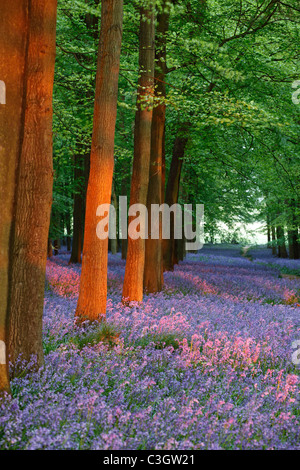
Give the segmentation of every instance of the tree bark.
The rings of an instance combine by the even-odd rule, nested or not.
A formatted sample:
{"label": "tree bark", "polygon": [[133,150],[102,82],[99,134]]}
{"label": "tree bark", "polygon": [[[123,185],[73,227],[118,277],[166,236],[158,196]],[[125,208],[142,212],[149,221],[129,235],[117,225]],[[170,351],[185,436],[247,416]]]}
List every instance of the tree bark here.
{"label": "tree bark", "polygon": [[[121,258],[124,260],[126,260],[127,255],[128,239],[123,237],[124,235],[122,232],[121,247]],[[127,179],[123,178],[122,182],[121,191],[123,196],[127,196]]]}
{"label": "tree bark", "polygon": [[82,218],[83,222],[82,235],[82,243],[81,250],[83,249],[84,237],[85,216],[86,210],[86,200],[88,184],[89,179],[90,165],[90,154],[86,154],[84,160],[84,175],[85,183],[83,195],[83,199]]}
{"label": "tree bark", "polygon": [[298,239],[299,236],[297,224],[297,218],[296,214],[297,206],[295,199],[293,199],[288,203],[289,213],[289,223],[288,234],[289,254],[289,258],[292,259],[299,259],[300,255],[300,245]]}
{"label": "tree bark", "polygon": [[88,320],[92,321],[104,319],[106,314],[107,290],[107,271],[108,239],[99,239],[96,232],[98,221],[96,215],[97,207],[102,204],[110,204],[114,163],[114,141],[117,110],[118,83],[123,23],[123,0],[102,0],[101,13],[101,26],[97,68],[93,131],[86,205],[84,243],[82,261],[82,270],[79,297],[76,312],[77,321]]}
{"label": "tree bark", "polygon": [[43,358],[42,335],[42,324],[47,246],[52,198],[53,168],[52,157],[52,97],[54,74],[57,0],[29,0],[27,4],[27,16],[28,26],[26,36],[25,66],[23,77],[23,111],[18,163],[16,175],[16,186],[14,206],[14,220],[11,241],[10,259],[11,267],[10,275],[8,320],[9,336],[8,350],[13,364],[20,354],[27,362],[34,354],[38,366],[42,364]]}
{"label": "tree bark", "polygon": [[278,257],[283,258],[287,258],[288,256],[284,238],[284,230],[281,226],[277,226],[276,229],[276,233],[278,252]]}
{"label": "tree bark", "polygon": [[67,251],[69,252],[71,249],[71,219],[69,209],[65,214],[65,223],[67,235],[66,236],[66,241]]}
{"label": "tree bark", "polygon": [[52,240],[49,238],[48,237],[47,250],[47,257],[50,258],[53,256]]}
{"label": "tree bark", "polygon": [[276,230],[274,225],[271,226],[272,243],[272,255],[275,256],[277,255],[276,238]]}
{"label": "tree bark", "polygon": [[[90,13],[87,13],[85,16],[85,22],[88,30],[92,32],[94,39],[97,40],[99,36],[99,18],[96,16]],[[95,6],[98,6],[100,2],[100,0],[94,0]],[[88,3],[88,0],[85,0],[86,3]]]}
{"label": "tree bark", "polygon": [[1,5],[0,40],[0,77],[6,85],[6,104],[0,104],[0,198],[1,202],[0,219],[0,339],[1,343],[0,380],[0,390],[9,391],[8,362],[8,339],[7,324],[9,289],[9,275],[10,267],[9,254],[11,234],[13,222],[13,207],[15,188],[15,175],[16,167],[19,156],[21,143],[20,138],[22,126],[23,102],[23,81],[26,45],[27,15],[27,4],[21,0],[14,2],[10,0],[2,0]]}
{"label": "tree bark", "polygon": [[75,156],[74,179],[77,187],[74,193],[73,218],[73,238],[71,256],[68,264],[77,263],[81,263],[81,256],[83,241],[83,221],[84,189],[82,186],[84,175],[83,165],[81,156],[80,154]]}
{"label": "tree bark", "polygon": [[122,239],[121,248],[122,246],[121,250],[122,250],[121,254],[121,258],[124,260],[126,260],[127,254],[128,243],[128,239]]}
{"label": "tree bark", "polygon": [[[112,187],[112,198],[111,203],[115,210],[116,220],[116,225],[118,219],[117,196],[115,190],[115,186],[113,182]],[[118,243],[117,232],[116,234],[116,238],[111,238],[110,243],[111,241],[111,252],[112,254],[116,254],[118,250]]]}
{"label": "tree bark", "polygon": [[54,254],[56,257],[59,253],[60,245],[60,239],[55,239],[53,243],[54,249]]}
{"label": "tree bark", "polygon": [[145,258],[144,281],[144,286],[147,292],[157,292],[161,291],[163,283],[162,246],[162,234],[161,219],[160,217],[159,239],[152,239],[150,231],[151,225],[151,205],[154,204],[162,205],[163,165],[165,123],[166,107],[165,103],[166,91],[165,79],[166,73],[166,34],[168,30],[170,14],[167,1],[165,0],[161,6],[162,12],[157,15],[156,47],[155,58],[156,62],[155,79],[155,98],[159,101],[153,110],[151,134],[151,150],[149,176],[149,183],[147,199],[148,219],[148,228],[149,226],[148,238],[145,242]]}
{"label": "tree bark", "polygon": [[[131,183],[130,206],[137,204],[142,204],[146,207],[148,189],[151,143],[151,129],[153,109],[154,79],[154,37],[155,33],[154,22],[154,10],[155,2],[151,0],[149,9],[140,8],[140,27],[139,74],[137,105],[135,121],[134,148],[134,154],[132,178]],[[129,236],[128,241],[127,255],[122,298],[124,302],[129,301],[142,301],[143,297],[143,284],[145,253],[145,240],[141,237],[137,239],[133,239]],[[129,225],[134,218],[135,217],[129,217]]]}
{"label": "tree bark", "polygon": [[292,230],[289,230],[288,232],[289,248],[289,258],[292,259],[299,259],[299,254],[300,256],[299,249],[298,234],[298,230],[296,229]]}
{"label": "tree bark", "polygon": [[271,248],[271,233],[270,218],[269,214],[267,214],[267,218],[266,222],[267,226],[267,247],[270,248]]}
{"label": "tree bark", "polygon": [[[187,128],[184,124],[180,129],[174,143],[173,154],[171,164],[166,191],[165,202],[170,206],[178,202],[179,188],[181,172],[184,156],[185,149],[188,139],[186,135]],[[171,211],[170,225],[171,223],[170,232],[170,240],[163,240],[163,265],[164,271],[173,271],[176,261],[175,250],[174,227],[174,216]]]}

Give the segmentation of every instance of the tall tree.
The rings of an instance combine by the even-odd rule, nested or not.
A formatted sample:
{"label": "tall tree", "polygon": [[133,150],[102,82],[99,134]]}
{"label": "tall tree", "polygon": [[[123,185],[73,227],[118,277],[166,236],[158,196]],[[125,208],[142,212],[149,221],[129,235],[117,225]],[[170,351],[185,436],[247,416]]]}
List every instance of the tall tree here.
{"label": "tall tree", "polygon": [[[140,6],[139,57],[139,76],[138,85],[137,108],[135,119],[134,144],[134,154],[131,184],[130,205],[139,204],[146,206],[148,189],[151,143],[151,131],[153,108],[154,80],[154,52],[155,28],[154,24],[155,10],[155,1],[150,0],[148,7]],[[122,297],[124,301],[142,301],[143,297],[143,283],[145,256],[145,240],[141,235],[138,239],[128,238],[128,243],[125,274]],[[134,217],[129,215],[129,225]]]}
{"label": "tall tree", "polygon": [[[174,142],[173,153],[166,190],[165,202],[170,207],[174,204],[178,204],[179,189],[181,173],[184,158],[185,148],[188,142],[187,129],[187,124],[183,124],[180,128]],[[176,262],[176,247],[174,235],[174,226],[175,222],[174,217],[174,213],[172,210],[170,220],[170,239],[163,240],[163,267],[164,271],[172,271]]]}
{"label": "tall tree", "polygon": [[[163,170],[164,138],[166,107],[165,101],[166,95],[166,87],[165,80],[167,68],[166,61],[167,56],[166,51],[166,35],[169,27],[170,7],[168,0],[164,0],[161,6],[161,10],[157,16],[157,22],[155,46],[155,59],[156,63],[155,72],[155,99],[158,103],[154,103],[151,134],[151,151],[149,175],[149,183],[147,199],[148,219],[148,227],[151,227],[151,205],[154,204],[162,205]],[[144,286],[148,292],[157,292],[161,290],[163,281],[162,266],[162,243],[161,220],[160,218],[159,239],[152,239],[151,234],[149,229],[148,237],[145,242],[145,255]]]}
{"label": "tall tree", "polygon": [[13,221],[13,206],[15,187],[15,170],[20,151],[20,141],[23,94],[23,83],[25,48],[25,32],[27,28],[27,12],[25,3],[21,0],[13,3],[9,0],[1,1],[0,42],[0,76],[6,86],[6,104],[0,104],[0,199],[1,203],[0,220],[0,390],[9,390],[7,346],[8,342],[7,325],[7,319],[9,292],[9,272],[10,268],[9,255],[10,239]]}
{"label": "tall tree", "polygon": [[285,236],[284,229],[281,225],[277,225],[276,228],[276,233],[278,252],[278,256],[281,258],[286,258],[289,256],[288,255],[285,242]]}
{"label": "tall tree", "polygon": [[289,221],[288,234],[289,254],[289,258],[292,259],[299,259],[300,255],[300,245],[298,240],[299,236],[298,231],[296,209],[297,211],[297,204],[296,202],[293,198],[288,205],[289,213]]}
{"label": "tall tree", "polygon": [[110,246],[111,252],[112,254],[116,254],[118,250],[118,238],[117,234],[118,232],[117,227],[118,213],[117,200],[117,196],[114,182],[113,181],[112,188],[112,196],[111,203],[114,208],[114,212],[116,219],[115,233],[112,233],[112,237],[110,239]]}
{"label": "tall tree", "polygon": [[74,181],[76,185],[74,192],[73,219],[73,236],[72,249],[69,264],[74,263],[81,263],[81,257],[83,241],[83,216],[84,192],[83,186],[84,174],[83,163],[81,154],[77,154],[74,158],[75,158],[74,173]]}
{"label": "tall tree", "polygon": [[105,318],[106,312],[107,290],[107,263],[108,239],[99,239],[96,230],[98,222],[96,215],[98,206],[104,204],[110,204],[111,200],[112,183],[114,163],[114,143],[117,108],[118,84],[121,46],[123,27],[123,0],[102,0],[101,13],[101,26],[97,68],[94,116],[89,178],[87,191],[82,269],[79,297],[76,312],[76,316],[79,321],[88,320],[93,321]]}
{"label": "tall tree", "polygon": [[47,247],[52,197],[53,170],[52,155],[52,102],[55,56],[57,0],[27,0],[26,7],[25,62],[22,79],[22,110],[20,132],[14,138],[18,140],[18,157],[16,169],[16,182],[14,200],[14,215],[10,243],[10,259],[8,317],[9,340],[8,349],[12,363],[22,354],[22,359],[29,360],[32,355],[36,356],[38,366],[43,362],[42,325]]}

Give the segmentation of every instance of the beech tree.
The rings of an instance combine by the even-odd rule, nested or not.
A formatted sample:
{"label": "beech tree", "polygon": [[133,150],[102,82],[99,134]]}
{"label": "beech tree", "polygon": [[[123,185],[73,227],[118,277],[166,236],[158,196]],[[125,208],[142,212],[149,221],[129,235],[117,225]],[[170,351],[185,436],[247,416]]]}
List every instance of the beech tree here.
{"label": "beech tree", "polygon": [[[298,94],[292,87],[293,80],[299,79],[293,65],[299,53],[297,19],[299,15],[292,7],[293,2],[253,1],[241,4],[233,0],[156,0],[157,13],[156,53],[163,49],[158,42],[164,37],[159,31],[165,4],[171,10],[167,38],[167,61],[163,64],[167,75],[163,80],[166,90],[167,117],[165,123],[166,181],[171,164],[174,139],[179,130],[178,115],[181,122],[189,122],[189,144],[184,163],[185,178],[180,179],[184,187],[189,182],[189,202],[205,203],[206,229],[210,240],[216,240],[224,234],[219,225],[232,223],[232,227],[254,208],[252,203],[267,189],[274,195],[278,177],[281,182],[280,197],[282,201],[294,199],[298,201],[299,197],[286,183],[297,178],[298,142],[297,107],[292,101],[292,94]],[[94,0],[64,0],[60,10],[55,110],[55,170],[64,162],[66,170],[74,164],[69,155],[76,155],[76,141],[84,142],[84,152],[91,147],[90,140],[94,97],[95,65],[95,36],[87,25],[97,23],[99,12]],[[138,69],[138,39],[139,17],[135,5],[145,5],[148,0],[134,1],[124,4],[128,25],[124,32],[119,85],[119,110],[117,118],[115,146],[115,182],[117,195],[126,194],[122,190],[123,179],[129,188],[134,148],[133,130]],[[294,220],[282,220],[285,236],[292,240],[292,229],[299,240],[299,217],[297,209]],[[73,193],[73,187],[60,185],[56,173],[55,192],[62,200]],[[149,291],[148,261],[154,264],[155,250],[147,259],[147,247],[153,240],[146,240],[146,257],[144,273],[145,288]],[[150,165],[148,194],[158,195],[151,182],[156,180],[155,165]],[[158,74],[155,78],[155,91],[157,95],[160,82]],[[238,193],[238,198],[229,200],[229,190]],[[126,252],[126,240],[122,240],[123,258]],[[179,203],[188,203],[179,192]],[[287,126],[285,116],[291,117],[291,125]],[[155,76],[160,69],[157,56]],[[153,130],[157,106],[153,110]],[[283,96],[279,107],[276,96]],[[162,175],[164,179],[164,159],[162,159]],[[91,14],[95,16],[91,23],[88,18]],[[264,213],[264,204],[258,204]],[[258,40],[264,53],[258,48]],[[70,174],[73,182],[73,168]],[[262,216],[265,224],[266,213]]]}
{"label": "beech tree", "polygon": [[13,206],[15,186],[15,168],[19,153],[19,137],[21,130],[22,104],[22,91],[25,47],[24,32],[27,26],[26,10],[21,0],[15,5],[9,0],[4,0],[1,5],[0,40],[0,76],[5,84],[6,92],[5,100],[6,104],[0,104],[0,198],[1,202],[0,221],[0,349],[0,390],[9,390],[7,347],[8,336],[6,327],[9,296],[9,256],[10,236],[13,220]]}
{"label": "beech tree", "polygon": [[[1,144],[0,149],[0,188],[1,194],[0,257],[1,272],[0,289],[0,339],[6,346],[6,352],[13,364],[21,354],[23,360],[29,360],[33,354],[39,366],[43,360],[42,337],[42,323],[47,245],[52,197],[52,95],[54,74],[57,0],[33,0],[12,2],[4,0],[1,5],[1,75],[7,83],[7,104],[0,109]],[[7,357],[0,367],[1,374],[0,387],[7,388]]]}
{"label": "beech tree", "polygon": [[8,317],[9,333],[9,353],[13,363],[21,353],[23,359],[29,360],[32,354],[37,356],[37,364],[41,365],[43,359],[42,336],[42,320],[43,310],[47,243],[49,228],[52,197],[53,168],[52,157],[52,98],[55,58],[56,20],[57,0],[30,0],[28,4],[28,15],[27,44],[23,82],[23,91],[24,95],[23,106],[21,144],[17,172],[14,209],[14,220],[10,252],[11,260],[10,297]]}
{"label": "beech tree", "polygon": [[[137,103],[137,109],[135,117],[134,144],[134,155],[131,184],[130,201],[130,206],[137,204],[142,204],[146,207],[148,188],[151,145],[151,131],[153,108],[154,80],[154,51],[155,29],[154,25],[155,9],[155,2],[151,0],[147,6],[140,7],[139,54],[139,73]],[[135,239],[128,237],[127,255],[122,297],[123,301],[141,301],[143,298],[143,283],[145,256],[145,239],[142,237]],[[130,224],[134,217],[129,215],[128,222]]]}
{"label": "beech tree", "polygon": [[101,13],[101,25],[97,69],[92,142],[90,161],[90,169],[86,200],[86,206],[84,240],[82,260],[82,270],[79,297],[76,312],[77,321],[89,320],[93,321],[105,318],[106,312],[107,290],[107,266],[108,238],[102,239],[98,238],[96,230],[99,220],[96,215],[98,206],[104,204],[110,204],[111,198],[114,161],[114,141],[117,110],[118,83],[123,25],[123,0],[102,0]]}
{"label": "beech tree", "polygon": [[74,172],[74,181],[77,185],[74,191],[73,219],[73,236],[72,249],[69,264],[74,263],[81,263],[81,257],[83,241],[83,217],[84,193],[83,187],[84,172],[82,159],[82,155],[78,154],[73,158],[75,159]]}
{"label": "beech tree", "polygon": [[[147,198],[148,220],[148,227],[151,227],[151,205],[156,204],[161,205],[163,201],[164,183],[163,175],[164,157],[164,140],[166,109],[165,98],[166,100],[166,85],[165,81],[167,64],[166,63],[167,56],[166,51],[166,35],[168,30],[170,14],[170,5],[168,1],[164,0],[161,6],[161,10],[157,16],[157,22],[155,48],[155,100],[153,112],[151,134],[151,146],[148,193]],[[145,253],[144,286],[148,292],[157,292],[162,289],[163,281],[162,244],[161,219],[160,217],[159,239],[152,239],[150,231],[148,231],[148,237],[145,242]]]}
{"label": "beech tree", "polygon": [[[165,202],[171,207],[174,204],[178,203],[180,179],[184,156],[185,148],[188,141],[187,132],[187,124],[184,124],[179,130],[178,134],[175,139],[170,169],[166,190]],[[174,217],[174,212],[171,212],[170,223],[170,239],[163,240],[163,267],[164,271],[172,271],[177,262],[176,257],[176,247],[174,235],[174,226],[175,222]]]}

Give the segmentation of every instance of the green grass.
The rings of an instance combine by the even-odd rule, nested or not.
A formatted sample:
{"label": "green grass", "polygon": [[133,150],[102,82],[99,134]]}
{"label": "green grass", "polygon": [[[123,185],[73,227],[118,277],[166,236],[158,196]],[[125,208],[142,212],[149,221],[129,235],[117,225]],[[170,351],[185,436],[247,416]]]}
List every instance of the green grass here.
{"label": "green grass", "polygon": [[283,274],[295,275],[300,277],[300,269],[292,269],[285,267],[280,267],[280,275]]}
{"label": "green grass", "polygon": [[163,349],[170,346],[175,349],[179,349],[179,344],[182,339],[178,333],[172,332],[160,332],[158,333],[151,333],[140,338],[135,342],[135,346],[145,347],[151,343],[154,343],[156,349]]}
{"label": "green grass", "polygon": [[255,262],[259,265],[261,265],[269,267],[277,270],[278,272],[279,270],[279,276],[281,279],[282,275],[282,274],[286,274],[295,275],[300,277],[300,269],[293,269],[283,266],[279,266],[279,265],[275,263],[263,262]]}
{"label": "green grass", "polygon": [[70,342],[76,345],[79,349],[83,349],[84,347],[89,345],[93,346],[101,342],[107,343],[111,347],[115,345],[118,339],[120,332],[116,326],[112,324],[106,322],[102,322],[96,326],[93,330],[87,332],[83,332],[71,338]]}

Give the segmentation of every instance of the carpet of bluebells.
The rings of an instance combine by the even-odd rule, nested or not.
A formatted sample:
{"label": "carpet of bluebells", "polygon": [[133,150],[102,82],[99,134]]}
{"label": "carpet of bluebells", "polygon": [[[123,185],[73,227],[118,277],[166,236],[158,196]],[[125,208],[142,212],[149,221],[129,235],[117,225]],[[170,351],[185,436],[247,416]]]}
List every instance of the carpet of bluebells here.
{"label": "carpet of bluebells", "polygon": [[30,373],[30,363],[12,381],[12,397],[5,396],[0,403],[0,449],[166,449],[300,449],[299,366],[294,342],[300,340],[300,278],[281,277],[282,269],[300,270],[300,261],[275,259],[268,249],[253,249],[252,259],[241,256],[240,249],[222,249],[205,247],[196,254],[191,254],[170,273],[165,273],[165,286],[162,292],[145,296],[143,303],[124,306],[120,302],[125,265],[119,254],[109,257],[107,322],[114,341],[88,341],[96,336],[98,326],[88,324],[80,327],[73,322],[79,287],[80,265],[68,266],[69,254],[63,253],[48,260],[43,333],[45,356],[44,366],[35,373]]}

